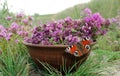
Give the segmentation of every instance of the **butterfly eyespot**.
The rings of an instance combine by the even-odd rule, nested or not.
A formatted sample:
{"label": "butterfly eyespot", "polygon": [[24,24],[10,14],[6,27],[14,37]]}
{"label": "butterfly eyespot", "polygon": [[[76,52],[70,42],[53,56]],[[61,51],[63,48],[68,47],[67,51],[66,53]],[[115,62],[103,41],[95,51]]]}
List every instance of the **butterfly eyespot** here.
{"label": "butterfly eyespot", "polygon": [[70,46],[66,48],[65,51],[65,52],[69,52],[71,47],[72,46]]}
{"label": "butterfly eyespot", "polygon": [[85,40],[90,40],[90,37],[85,37]]}
{"label": "butterfly eyespot", "polygon": [[78,53],[78,51],[75,51],[74,54],[74,56],[79,56]]}
{"label": "butterfly eyespot", "polygon": [[66,47],[65,52],[69,52],[68,47],[67,49]]}
{"label": "butterfly eyespot", "polygon": [[88,44],[87,46],[86,44],[85,49],[90,50],[90,46]]}
{"label": "butterfly eyespot", "polygon": [[67,48],[66,47],[65,52],[68,52],[70,50]]}
{"label": "butterfly eyespot", "polygon": [[70,47],[68,47],[68,50],[70,50]]}

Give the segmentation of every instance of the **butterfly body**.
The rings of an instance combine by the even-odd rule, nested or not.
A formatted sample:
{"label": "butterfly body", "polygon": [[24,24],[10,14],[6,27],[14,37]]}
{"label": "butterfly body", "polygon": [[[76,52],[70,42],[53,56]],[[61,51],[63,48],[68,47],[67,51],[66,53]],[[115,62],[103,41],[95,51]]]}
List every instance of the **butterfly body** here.
{"label": "butterfly body", "polygon": [[82,55],[87,53],[87,52],[91,50],[90,46],[91,42],[89,38],[85,38],[83,39],[78,43],[70,46],[66,48],[65,52],[66,50],[66,52],[71,54],[77,57],[83,56]]}

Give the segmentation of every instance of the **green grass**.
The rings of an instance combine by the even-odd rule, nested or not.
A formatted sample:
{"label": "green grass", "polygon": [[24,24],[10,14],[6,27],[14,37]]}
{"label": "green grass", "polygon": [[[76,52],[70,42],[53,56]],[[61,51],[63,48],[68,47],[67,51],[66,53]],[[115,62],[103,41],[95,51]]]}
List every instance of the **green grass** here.
{"label": "green grass", "polygon": [[73,7],[67,9],[61,12],[56,14],[55,17],[55,19],[62,19],[68,16],[69,16],[76,19],[80,18],[80,15],[81,11],[85,9],[85,8],[89,8],[94,12],[92,13],[96,12],[100,12],[101,15],[106,18],[114,17],[118,14],[118,10],[120,10],[120,0],[91,0],[91,2],[84,4],[80,4]]}
{"label": "green grass", "polygon": [[54,14],[44,15],[35,14],[34,16],[35,20],[34,18],[34,24],[38,26],[40,24],[47,23],[54,20],[53,15],[54,17]]}
{"label": "green grass", "polygon": [[95,46],[94,47],[105,50],[114,51],[120,51],[120,30],[119,29],[120,27],[116,27],[116,23],[115,25],[113,25],[109,27],[109,31],[108,31],[106,35],[105,33],[105,35],[98,38],[97,41],[97,45]]}
{"label": "green grass", "polygon": [[[96,12],[100,12],[100,13],[103,17],[108,18],[116,17],[118,14],[119,9],[120,11],[120,0],[90,0],[92,1],[88,3],[75,5],[74,7],[71,7],[65,10],[55,14],[51,15],[42,15],[44,16],[40,15],[37,15],[37,16],[38,19],[42,21],[44,22],[42,23],[45,23],[49,21],[55,20],[62,19],[69,16],[73,18],[73,19],[77,19],[81,17],[81,10],[82,12],[85,8],[89,8],[94,12],[92,13]],[[34,16],[35,18],[36,16],[36,15]]]}
{"label": "green grass", "polygon": [[91,3],[90,3],[86,6],[88,7],[94,12],[100,12],[101,13],[103,17],[108,18],[115,17],[118,13],[119,8],[120,10],[120,6],[119,3],[120,5],[120,0],[92,0]]}
{"label": "green grass", "polygon": [[28,61],[27,50],[25,46],[21,43],[15,43],[15,38],[14,38],[10,41],[6,41],[6,40],[1,38],[0,41],[0,50],[2,53],[0,55],[0,70],[1,74],[0,76],[28,76],[28,71],[29,71],[28,67],[29,69]]}
{"label": "green grass", "polygon": [[2,5],[0,2],[0,4],[2,7],[2,9],[0,9],[0,25],[2,25],[6,27],[8,26],[8,21],[7,23],[6,18],[9,14],[10,15],[8,7],[6,0]]}

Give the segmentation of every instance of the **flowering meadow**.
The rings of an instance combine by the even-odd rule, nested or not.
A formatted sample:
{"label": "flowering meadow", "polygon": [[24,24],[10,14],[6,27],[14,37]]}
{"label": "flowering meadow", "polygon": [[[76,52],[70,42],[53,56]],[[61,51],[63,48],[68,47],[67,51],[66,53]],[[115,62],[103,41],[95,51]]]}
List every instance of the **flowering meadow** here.
{"label": "flowering meadow", "polygon": [[[101,10],[96,11],[92,9],[88,8],[84,8],[79,15],[75,13],[74,15],[80,16],[82,17],[77,18],[67,15],[66,17],[59,19],[59,18],[55,20],[47,22],[43,24],[40,24],[42,20],[34,21],[38,19],[36,18],[38,17],[25,15],[24,12],[17,13],[15,14],[11,13],[10,14],[9,9],[5,8],[8,7],[6,3],[3,5],[3,9],[0,10],[0,61],[0,76],[42,76],[40,75],[47,76],[62,76],[61,72],[55,69],[50,67],[42,68],[38,68],[34,63],[29,55],[28,50],[24,44],[23,45],[23,41],[24,41],[30,44],[45,45],[70,45],[74,44],[79,43],[81,39],[85,37],[90,37],[94,43],[95,40],[97,43],[92,49],[92,53],[89,57],[86,62],[82,64],[76,72],[72,73],[68,71],[65,72],[66,76],[99,76],[102,68],[102,72],[105,66],[108,66],[109,62],[111,62],[115,60],[120,59],[120,17],[119,10],[117,16],[109,18],[109,16],[104,14],[102,16],[101,11]],[[91,4],[88,4],[89,7],[92,7]],[[62,18],[65,15],[61,15]],[[74,14],[71,11],[72,15]],[[99,8],[97,9],[102,9],[100,8]],[[77,9],[76,12],[78,11]],[[60,14],[59,12],[58,15]],[[105,17],[108,16],[107,18]]]}

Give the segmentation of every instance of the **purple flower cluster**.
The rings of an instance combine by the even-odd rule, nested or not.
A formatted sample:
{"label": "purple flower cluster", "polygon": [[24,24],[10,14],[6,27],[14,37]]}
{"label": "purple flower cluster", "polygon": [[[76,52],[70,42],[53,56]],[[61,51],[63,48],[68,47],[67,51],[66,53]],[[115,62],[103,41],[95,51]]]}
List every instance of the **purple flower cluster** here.
{"label": "purple flower cluster", "polygon": [[1,25],[0,26],[0,38],[3,38],[9,41],[14,34],[17,35],[18,35],[23,38],[28,36],[28,32],[24,30],[24,28],[16,23],[17,22],[13,22],[9,28],[6,28]]}
{"label": "purple flower cluster", "polygon": [[24,16],[26,15],[22,12],[19,13],[15,15],[10,16],[9,14],[6,18],[6,20],[7,20],[9,25],[7,26],[11,26],[6,28],[1,25],[0,26],[0,38],[5,38],[6,40],[10,40],[13,35],[13,34],[18,35],[23,38],[27,37],[28,35],[28,31],[30,34],[31,28],[33,26],[31,26],[33,22],[34,18],[33,20],[33,17],[29,16]]}
{"label": "purple flower cluster", "polygon": [[25,16],[24,12],[21,12],[17,14],[16,17],[17,18],[23,18]]}
{"label": "purple flower cluster", "polygon": [[1,24],[0,26],[0,38],[5,38],[6,40],[10,40],[10,39],[12,35],[12,33],[7,31],[6,27],[5,29]]}
{"label": "purple flower cluster", "polygon": [[105,19],[106,18],[104,18],[98,13],[94,13],[93,15],[91,10],[87,8],[87,9],[84,10],[85,13],[83,14],[86,14],[84,18],[83,19],[79,19],[75,20],[69,17],[65,18],[66,19],[56,21],[46,24],[44,24],[35,28],[33,31],[32,37],[26,39],[26,40],[28,43],[44,45],[53,45],[58,44],[69,45],[74,44],[78,42],[79,42],[82,37],[91,37],[91,39],[96,40],[96,38],[100,35],[104,35],[107,31],[109,24],[110,26],[110,21]]}
{"label": "purple flower cluster", "polygon": [[32,16],[24,16],[26,15],[22,12],[19,13],[15,15],[17,16],[7,16],[6,19],[9,23],[16,22],[17,24],[30,27],[32,24],[33,20],[34,20]]}
{"label": "purple flower cluster", "polygon": [[80,21],[71,19],[72,18],[68,17],[63,20],[60,20],[56,21],[46,24],[39,26],[34,29],[33,34],[31,38],[26,39],[27,42],[35,44],[47,45],[62,44],[66,45],[66,44],[70,45],[76,43],[80,41],[79,36],[80,32],[77,32],[79,27],[80,27],[81,23]]}
{"label": "purple flower cluster", "polygon": [[7,16],[6,19],[7,20],[9,21],[13,18],[11,16]]}
{"label": "purple flower cluster", "polygon": [[96,40],[96,39],[99,35],[103,35],[106,34],[106,33],[108,29],[109,24],[110,26],[110,21],[107,19],[103,18],[100,14],[101,13],[97,13],[91,14],[93,13],[89,10],[91,9],[86,8],[88,9],[85,9],[84,11],[86,15],[87,16],[83,18],[83,26],[81,27],[81,31],[83,34],[83,36],[88,36],[95,40]]}

